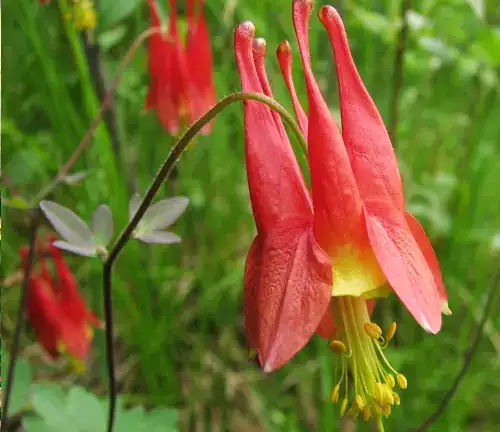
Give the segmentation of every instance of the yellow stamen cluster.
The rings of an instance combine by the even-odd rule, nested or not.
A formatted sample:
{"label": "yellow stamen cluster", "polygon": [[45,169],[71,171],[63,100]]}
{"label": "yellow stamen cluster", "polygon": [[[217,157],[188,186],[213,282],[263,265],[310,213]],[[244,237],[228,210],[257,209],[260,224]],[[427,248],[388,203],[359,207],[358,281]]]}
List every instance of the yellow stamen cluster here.
{"label": "yellow stamen cluster", "polygon": [[[400,397],[394,390],[396,384],[402,389],[407,388],[407,379],[391,366],[383,352],[394,335],[396,330],[396,323],[391,323],[384,337],[382,329],[370,320],[364,299],[357,297],[344,296],[333,298],[333,314],[337,321],[337,325],[341,330],[336,333],[334,339],[330,341],[330,349],[337,356],[339,363],[336,373],[337,382],[332,390],[331,397],[332,402],[336,403],[341,399],[340,412],[341,417],[347,414],[357,418],[360,414],[364,420],[374,419],[381,424],[381,416],[389,416],[393,406],[400,405]],[[350,377],[354,380],[351,390],[348,381]]]}

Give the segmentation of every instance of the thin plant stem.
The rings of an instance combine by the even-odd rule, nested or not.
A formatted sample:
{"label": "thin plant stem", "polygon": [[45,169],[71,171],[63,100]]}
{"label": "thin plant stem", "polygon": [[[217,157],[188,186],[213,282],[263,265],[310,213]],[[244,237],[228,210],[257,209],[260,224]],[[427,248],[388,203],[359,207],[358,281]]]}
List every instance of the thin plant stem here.
{"label": "thin plant stem", "polygon": [[[106,96],[107,78],[102,64],[101,51],[99,43],[91,38],[88,31],[82,33],[81,37],[86,58],[100,104],[103,104]],[[107,111],[103,115],[110,136],[115,157],[119,158],[121,151],[121,147],[116,108],[115,99],[112,95]]]}
{"label": "thin plant stem", "polygon": [[19,306],[9,358],[9,363],[6,382],[3,394],[2,415],[2,422],[8,425],[8,413],[14,379],[16,362],[19,353],[21,332],[24,322],[24,316],[28,295],[29,282],[34,261],[34,256],[37,231],[40,223],[40,214],[39,210],[35,210],[31,220],[29,239],[29,249],[24,271],[24,275],[19,302]]}
{"label": "thin plant stem", "polygon": [[173,148],[154,179],[138,209],[111,249],[103,267],[103,285],[104,307],[106,334],[106,347],[110,397],[107,432],[112,432],[114,424],[116,407],[116,387],[114,349],[113,310],[112,299],[112,267],[119,254],[126,244],[163,183],[169,176],[180,157],[193,138],[200,132],[203,127],[217,116],[220,112],[233,103],[248,100],[253,100],[265,104],[274,111],[278,112],[296,136],[304,152],[307,148],[307,144],[297,124],[290,113],[273,99],[259,93],[245,92],[238,92],[230,95],[221,100],[187,130]]}
{"label": "thin plant stem", "polygon": [[142,44],[146,40],[151,36],[162,31],[159,27],[153,27],[147,29],[138,36],[132,44],[119,65],[116,75],[108,91],[105,96],[102,104],[97,115],[89,127],[86,133],[66,163],[62,166],[57,174],[52,181],[47,184],[36,196],[33,201],[34,206],[52,192],[70,171],[82,153],[90,142],[106,111],[109,107],[113,100],[114,93],[126,68],[134,56],[137,50]]}
{"label": "thin plant stem", "polygon": [[399,112],[400,94],[403,87],[404,63],[404,57],[406,51],[409,27],[406,17],[408,11],[411,7],[411,0],[404,0],[401,10],[400,16],[402,20],[402,25],[398,35],[396,50],[394,61],[393,78],[393,89],[390,112],[389,134],[393,144],[393,146],[396,146],[398,123],[399,125]]}
{"label": "thin plant stem", "polygon": [[412,432],[421,432],[425,431],[436,422],[446,409],[451,402],[466,374],[472,362],[474,356],[477,351],[480,342],[484,332],[484,328],[490,313],[495,302],[495,298],[500,287],[500,271],[499,269],[493,279],[486,302],[481,319],[478,325],[475,336],[473,340],[464,354],[462,366],[457,375],[450,388],[446,393],[438,406],[434,412],[417,428]]}

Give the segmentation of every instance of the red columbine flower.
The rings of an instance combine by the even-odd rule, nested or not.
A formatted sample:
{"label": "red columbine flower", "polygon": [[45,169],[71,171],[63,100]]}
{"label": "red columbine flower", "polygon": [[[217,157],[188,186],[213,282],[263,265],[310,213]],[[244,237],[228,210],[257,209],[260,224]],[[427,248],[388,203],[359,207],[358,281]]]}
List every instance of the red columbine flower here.
{"label": "red columbine flower", "polygon": [[[246,101],[244,108],[247,174],[257,233],[248,255],[244,278],[246,329],[250,347],[256,350],[265,371],[271,371],[283,365],[303,347],[315,332],[328,337],[332,351],[339,355],[338,382],[332,391],[332,401],[337,402],[342,394],[341,415],[348,410],[355,415],[362,412],[364,418],[375,417],[380,424],[381,415],[389,415],[392,405],[399,404],[399,396],[393,390],[396,380],[401,388],[406,388],[406,379],[392,368],[381,351],[394,336],[396,324],[392,324],[384,337],[381,329],[370,321],[369,309],[373,307],[373,299],[394,291],[425,331],[437,333],[441,326],[441,311],[448,314],[447,298],[438,263],[428,239],[420,225],[405,209],[401,180],[396,158],[384,124],[357,71],[351,55],[342,21],[332,6],[321,7],[319,16],[329,35],[336,61],[342,123],[342,135],[335,123],[312,72],[309,53],[308,32],[312,1],[294,0],[293,19],[306,81],[309,111],[306,116],[295,93],[290,71],[291,55],[289,43],[285,42],[278,47],[278,59],[298,117],[300,128],[307,137],[312,196],[310,196],[279,117],[267,107],[255,101]],[[246,22],[237,27],[235,34],[235,51],[243,89],[272,96],[264,68],[264,41],[254,38],[253,24]],[[348,368],[354,380],[354,398],[349,397]]]}
{"label": "red columbine flower", "polygon": [[[161,123],[168,132],[173,135],[177,134],[183,121],[193,122],[202,116],[215,102],[215,94],[212,76],[212,55],[209,37],[203,11],[203,2],[199,0],[189,0],[187,18],[188,23],[187,46],[185,50],[181,43],[177,23],[176,0],[169,0],[170,8],[167,35],[159,33],[151,36],[149,44],[149,60],[150,86],[146,101],[146,109],[155,108]],[[161,25],[155,0],[149,0],[152,23],[153,28]],[[208,133],[212,127],[208,124],[201,132]]]}
{"label": "red columbine flower", "polygon": [[[155,108],[159,119],[163,126],[171,135],[178,134],[180,121],[187,116],[186,105],[188,93],[187,81],[188,82],[185,54],[180,43],[177,24],[176,0],[170,0],[170,8],[168,32],[166,35],[160,33],[152,35],[149,42],[149,60],[150,86],[146,101],[146,109]],[[161,23],[155,0],[149,0],[150,11],[153,27],[160,27]]]}
{"label": "red columbine flower", "polygon": [[[187,5],[187,13],[188,27],[186,51],[187,68],[191,85],[190,103],[192,119],[195,120],[199,118],[216,103],[216,98],[212,74],[213,68],[212,52],[210,40],[203,9],[203,0],[188,0]],[[209,133],[213,123],[209,123],[203,128],[202,133]]]}
{"label": "red columbine flower", "polygon": [[[69,354],[72,359],[84,361],[88,356],[93,334],[91,325],[102,327],[102,323],[85,305],[83,300],[80,296],[76,282],[60,251],[51,244],[53,239],[50,238],[48,246],[39,248],[39,268],[33,272],[30,278],[28,290],[27,316],[33,327],[39,341],[52,359],[58,358],[64,352]],[[50,255],[55,268],[55,278],[51,273],[46,264],[44,255],[47,251]],[[21,248],[20,253],[22,261],[25,265],[27,253],[26,248]]]}

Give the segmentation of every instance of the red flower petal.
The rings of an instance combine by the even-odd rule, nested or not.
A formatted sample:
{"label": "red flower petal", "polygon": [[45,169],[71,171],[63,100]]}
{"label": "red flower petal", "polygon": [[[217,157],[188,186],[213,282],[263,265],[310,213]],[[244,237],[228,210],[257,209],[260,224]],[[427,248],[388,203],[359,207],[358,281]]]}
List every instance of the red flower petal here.
{"label": "red flower petal", "polygon": [[288,41],[284,41],[279,44],[276,53],[281,72],[288,90],[290,94],[295,112],[302,134],[307,138],[308,134],[307,130],[308,124],[308,119],[301,105],[295,90],[292,73],[292,59],[291,48]]}
{"label": "red flower petal", "polygon": [[[213,80],[213,65],[212,52],[209,34],[204,14],[202,0],[197,0],[194,5],[193,0],[188,1],[188,31],[186,49],[186,54],[187,72],[189,76],[190,86],[189,103],[191,110],[191,121],[197,120],[216,103],[215,90]],[[209,133],[212,127],[212,121],[202,129],[202,133]],[[197,6],[198,11],[193,10]]]}
{"label": "red flower petal", "polygon": [[266,372],[279,368],[296,354],[308,341],[316,330],[329,304],[331,297],[332,274],[331,261],[327,255],[318,245],[315,239],[309,222],[299,218],[292,218],[282,222],[262,240],[261,246],[260,265],[254,266],[255,274],[246,280],[259,280],[257,305],[258,315],[258,352],[260,361]]}
{"label": "red flower petal", "polygon": [[333,338],[334,332],[337,329],[334,323],[333,314],[331,308],[331,299],[329,304],[316,330],[316,334],[325,339],[330,340]]}
{"label": "red flower petal", "polygon": [[371,203],[365,205],[366,224],[370,241],[378,261],[390,285],[415,319],[427,332],[437,333],[441,326],[441,319],[440,302],[434,278],[424,257],[413,236],[403,214],[389,203],[381,202],[376,205]]}
{"label": "red flower petal", "polygon": [[35,332],[40,343],[53,360],[59,356],[58,349],[58,341],[60,337],[62,325],[62,318],[59,306],[51,290],[47,285],[43,278],[33,274],[29,282],[27,304],[27,316]]}
{"label": "red flower petal", "polygon": [[[312,212],[308,192],[296,159],[288,139],[283,139],[269,108],[260,102],[252,101],[245,101],[244,106],[246,166],[251,200],[258,232],[265,233],[274,227],[280,220],[294,215],[303,217],[312,221]],[[252,48],[254,32],[253,24],[247,22],[239,25],[235,32],[235,49],[237,64],[240,73],[243,91],[251,91],[264,93],[254,64]]]}
{"label": "red flower petal", "polygon": [[293,4],[293,19],[303,66],[305,73],[309,104],[308,147],[308,155],[311,174],[312,194],[314,209],[314,230],[320,246],[332,256],[336,255],[338,248],[348,244],[358,244],[362,243],[363,233],[361,227],[362,207],[356,183],[350,165],[349,159],[339,131],[317,84],[312,71],[310,61],[308,34],[309,18],[313,2],[306,0],[295,0]]}
{"label": "red flower petal", "polygon": [[253,349],[257,349],[258,345],[259,326],[258,303],[260,278],[261,258],[262,248],[259,235],[253,241],[247,256],[244,274],[244,301],[245,323],[245,327],[249,348]]}
{"label": "red flower petal", "polygon": [[389,199],[399,211],[404,211],[404,202],[401,179],[397,161],[391,142],[381,117],[374,103],[364,85],[354,63],[349,47],[345,30],[341,18],[335,9],[330,6],[325,6],[320,9],[319,17],[328,32],[334,53],[338,81],[342,122],[342,134],[351,162],[352,169],[358,185],[360,195],[363,202]]}
{"label": "red flower petal", "polygon": [[439,297],[441,301],[441,312],[448,315],[451,313],[448,306],[448,297],[441,273],[438,261],[431,243],[424,230],[419,223],[410,213],[406,212],[405,217],[406,217],[406,221],[417,243],[420,248],[433,275],[438,292]]}
{"label": "red flower petal", "polygon": [[[189,91],[188,84],[185,54],[180,42],[177,25],[176,0],[170,0],[170,8],[168,38],[160,34],[151,35],[149,46],[149,69],[151,77],[150,87],[146,102],[146,108],[155,107],[157,111],[158,117],[163,126],[172,135],[178,134],[180,118],[186,117],[189,112],[187,105],[188,99],[187,95]],[[154,0],[149,1],[152,22],[152,26],[160,26],[160,21]]]}
{"label": "red flower petal", "polygon": [[[253,39],[253,59],[256,70],[263,93],[270,98],[274,98],[265,68],[266,41],[262,38]],[[272,110],[271,111],[276,127],[280,134],[282,139],[286,142],[288,138],[280,116],[276,111]]]}
{"label": "red flower petal", "polygon": [[69,353],[80,359],[85,359],[88,355],[92,338],[90,328],[90,324],[94,321],[92,312],[88,310],[78,290],[77,282],[63,258],[62,253],[55,246],[49,245],[49,251],[54,261],[57,272],[60,296],[59,301],[59,306],[63,315],[61,338]]}

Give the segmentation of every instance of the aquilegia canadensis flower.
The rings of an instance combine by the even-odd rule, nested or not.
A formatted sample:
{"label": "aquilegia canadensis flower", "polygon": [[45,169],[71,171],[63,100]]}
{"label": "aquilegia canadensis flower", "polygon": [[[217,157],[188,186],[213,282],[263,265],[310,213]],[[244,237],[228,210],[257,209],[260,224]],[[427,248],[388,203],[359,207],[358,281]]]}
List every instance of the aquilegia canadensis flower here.
{"label": "aquilegia canadensis flower", "polygon": [[[450,313],[438,263],[429,240],[420,225],[405,209],[402,185],[396,158],[384,124],[356,69],[341,18],[332,6],[321,7],[318,15],[329,36],[335,58],[340,99],[342,134],[338,129],[312,72],[308,36],[312,0],[295,0],[293,4],[293,20],[307,88],[308,112],[304,111],[295,92],[291,74],[291,48],[286,41],[279,45],[277,55],[284,78],[291,95],[301,131],[307,139],[311,187],[309,192],[279,116],[260,102],[246,101],[244,105],[245,145],[248,183],[257,232],[247,258],[244,281],[245,322],[249,346],[257,355],[266,373],[279,368],[296,354],[316,332],[328,339],[339,364],[331,398],[335,402],[341,401],[341,412],[375,419],[380,424],[383,415],[389,416],[392,406],[400,404],[399,396],[394,390],[396,383],[403,389],[407,386],[406,378],[392,367],[382,352],[394,335],[396,324],[391,324],[385,336],[379,326],[369,320],[374,300],[394,292],[426,332],[437,333],[441,326],[441,313]],[[243,90],[272,95],[264,65],[265,41],[256,38],[253,24],[245,21],[235,30],[235,52]],[[352,379],[352,388],[347,384]]]}
{"label": "aquilegia canadensis flower", "polygon": [[[169,0],[169,16],[167,34],[158,33],[151,36],[149,44],[149,62],[150,84],[146,102],[146,109],[154,108],[162,125],[170,134],[174,135],[178,133],[182,122],[192,122],[198,119],[210,108],[215,104],[216,99],[212,74],[213,66],[211,46],[203,9],[203,0],[187,0],[187,28],[186,47],[182,47],[177,21],[177,9],[176,0]],[[161,23],[157,8],[156,0],[149,0],[150,11],[153,27],[160,27]],[[211,122],[203,128],[202,133],[209,133],[211,128]]]}
{"label": "aquilegia canadensis flower", "polygon": [[[40,343],[51,358],[56,359],[62,354],[67,354],[73,365],[81,370],[88,355],[93,336],[92,326],[102,327],[102,323],[86,306],[79,293],[77,283],[60,250],[53,246],[51,238],[47,244],[38,248],[39,266],[31,274],[28,287],[27,316],[35,332]],[[55,275],[52,275],[44,257],[47,252],[50,256],[55,270]],[[21,260],[26,266],[27,249],[23,247],[20,250]]]}

